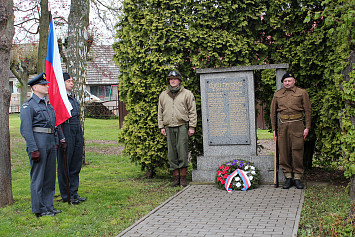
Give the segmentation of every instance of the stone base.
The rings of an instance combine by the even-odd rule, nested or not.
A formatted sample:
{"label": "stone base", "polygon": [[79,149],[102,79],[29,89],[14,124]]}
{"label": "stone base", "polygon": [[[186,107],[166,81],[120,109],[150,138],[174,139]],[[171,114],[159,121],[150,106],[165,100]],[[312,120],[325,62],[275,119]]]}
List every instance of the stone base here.
{"label": "stone base", "polygon": [[[215,181],[216,173],[220,165],[228,161],[236,159],[240,159],[249,161],[254,163],[255,167],[260,170],[260,184],[274,184],[274,157],[272,156],[264,155],[262,156],[203,156],[197,157],[197,169],[192,171],[192,181],[199,183],[214,183]],[[285,178],[280,167],[279,172],[279,182],[283,183]]]}

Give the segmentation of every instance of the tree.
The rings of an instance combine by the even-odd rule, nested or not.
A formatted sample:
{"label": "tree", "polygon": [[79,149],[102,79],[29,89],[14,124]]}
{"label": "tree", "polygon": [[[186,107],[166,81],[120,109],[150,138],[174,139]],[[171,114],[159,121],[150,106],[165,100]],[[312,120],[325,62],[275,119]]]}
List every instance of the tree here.
{"label": "tree", "polygon": [[[40,39],[38,44],[34,43],[21,44],[15,45],[12,51],[11,61],[11,65],[10,69],[15,76],[19,82],[20,86],[20,104],[22,105],[27,98],[27,89],[28,91],[27,83],[30,75],[45,72],[46,63],[47,43],[48,37],[49,19],[48,4],[48,0],[41,0],[39,5],[35,4],[33,9],[37,9],[40,8],[41,14],[37,17],[34,12],[28,9],[24,11],[28,14],[23,21],[17,24],[22,28],[33,35],[39,34]],[[39,22],[38,29],[34,32],[32,32],[28,29],[22,26],[28,20],[24,20],[28,17],[30,17],[30,21]],[[37,55],[33,54],[36,49]]]}
{"label": "tree", "polygon": [[355,76],[354,72],[355,58],[355,20],[354,16],[355,12],[355,6],[354,1],[328,1],[323,11],[310,11],[309,17],[306,20],[325,18],[325,32],[330,42],[334,49],[334,54],[329,56],[328,63],[331,72],[329,76],[333,82],[333,87],[340,89],[339,94],[342,102],[341,107],[338,111],[341,131],[339,135],[341,143],[342,154],[338,164],[345,168],[345,176],[350,179],[350,197],[351,203],[350,216],[354,222],[355,216],[355,146],[354,142],[355,138]]}
{"label": "tree", "polygon": [[39,20],[39,34],[40,40],[39,38],[38,57],[37,70],[37,74],[39,74],[46,71],[46,65],[47,45],[48,37],[49,33],[50,15],[48,9],[48,0],[41,0],[40,2],[41,14]]}
{"label": "tree", "polygon": [[10,69],[17,79],[20,85],[19,87],[20,91],[20,105],[22,105],[27,99],[28,86],[27,85],[29,78],[29,74],[37,74],[37,62],[38,44],[26,44],[22,45],[14,45],[11,51]]}
{"label": "tree", "polygon": [[262,63],[263,44],[258,43],[260,33],[260,16],[265,9],[263,4],[255,3],[251,1],[222,1],[170,0],[157,1],[129,0],[123,2],[123,15],[118,25],[117,36],[119,40],[114,46],[116,61],[120,67],[120,98],[126,103],[128,112],[119,135],[119,140],[125,144],[125,153],[129,154],[133,162],[138,162],[148,177],[152,177],[158,167],[166,167],[167,161],[166,157],[167,149],[165,140],[157,128],[157,106],[159,94],[164,90],[167,84],[166,76],[170,69],[178,69],[182,74],[184,78],[183,84],[195,94],[197,104],[199,120],[195,135],[188,141],[193,160],[202,152],[202,136],[200,98],[199,79],[195,72],[195,68],[208,67],[234,66]]}
{"label": "tree", "polygon": [[355,94],[353,69],[355,60],[354,49],[355,4],[353,0],[344,0],[338,1],[332,0],[320,1],[281,0],[283,1],[270,1],[267,6],[267,10],[264,17],[266,38],[266,42],[269,46],[268,61],[272,63],[277,62],[288,62],[297,79],[299,85],[307,89],[310,95],[312,103],[312,129],[311,139],[314,144],[315,154],[312,159],[315,165],[331,168],[343,167],[345,171],[345,176],[350,179],[350,195],[353,205],[351,216],[355,214],[354,204],[355,196],[355,147],[354,143],[355,137]]}
{"label": "tree", "polygon": [[[68,25],[67,64],[67,68],[69,73],[71,77],[75,79],[74,89],[74,93],[78,96],[78,100],[81,106],[81,124],[84,133],[84,107],[85,97],[84,93],[86,82],[87,55],[88,49],[88,41],[89,37],[88,30],[89,22],[90,0],[72,0],[71,3],[70,12],[68,20]],[[85,154],[82,161],[85,163]]]}
{"label": "tree", "polygon": [[10,140],[9,125],[9,108],[11,95],[9,89],[9,81],[10,53],[14,31],[14,25],[13,2],[12,0],[1,0],[0,3],[0,70],[0,86],[1,90],[0,99],[0,134],[1,132],[0,141],[0,207],[2,207],[13,202],[11,174]]}

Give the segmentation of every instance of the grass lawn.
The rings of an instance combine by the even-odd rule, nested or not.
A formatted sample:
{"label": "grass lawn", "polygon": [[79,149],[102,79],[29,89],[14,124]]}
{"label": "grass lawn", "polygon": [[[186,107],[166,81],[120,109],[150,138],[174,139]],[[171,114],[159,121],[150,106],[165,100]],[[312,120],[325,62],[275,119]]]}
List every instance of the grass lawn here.
{"label": "grass lawn", "polygon": [[[47,217],[37,218],[31,213],[30,192],[30,167],[27,155],[25,151],[25,142],[19,132],[20,120],[18,114],[12,114],[10,118],[11,150],[12,166],[12,179],[14,203],[0,209],[0,236],[115,236],[162,203],[182,188],[170,188],[170,175],[168,171],[160,171],[157,178],[151,179],[146,179],[140,167],[130,162],[129,158],[121,154],[122,146],[117,144],[118,120],[85,119],[85,139],[86,161],[88,165],[83,166],[80,176],[79,194],[88,200],[80,205],[70,205],[61,202],[58,185],[56,187],[55,208],[64,211],[54,217]],[[329,177],[325,185],[309,184],[305,192],[305,200],[301,216],[299,231],[299,236],[355,236],[354,227],[346,217],[350,207],[349,196],[343,181],[340,185],[336,179],[342,176],[335,176],[333,171],[327,171],[328,177],[321,173],[317,176],[317,181],[322,178]],[[258,139],[273,140],[272,133],[262,130],[258,130]],[[315,171],[310,171],[312,175]]]}
{"label": "grass lawn", "polygon": [[47,217],[37,218],[31,213],[30,192],[30,178],[29,174],[30,168],[28,157],[25,151],[25,142],[19,132],[20,120],[18,114],[10,115],[11,150],[12,166],[12,179],[14,203],[0,209],[0,236],[115,236],[162,203],[182,188],[170,188],[170,176],[166,173],[160,172],[160,177],[153,179],[146,179],[140,167],[130,162],[129,158],[120,154],[122,147],[117,143],[118,125],[118,120],[86,119],[85,125],[86,155],[86,161],[90,165],[83,166],[80,176],[79,195],[88,198],[86,202],[79,205],[70,205],[61,202],[58,185],[56,185],[55,208],[64,211],[54,217]]}
{"label": "grass lawn", "polygon": [[268,131],[268,130],[257,129],[257,136],[259,140],[273,140],[273,133]]}

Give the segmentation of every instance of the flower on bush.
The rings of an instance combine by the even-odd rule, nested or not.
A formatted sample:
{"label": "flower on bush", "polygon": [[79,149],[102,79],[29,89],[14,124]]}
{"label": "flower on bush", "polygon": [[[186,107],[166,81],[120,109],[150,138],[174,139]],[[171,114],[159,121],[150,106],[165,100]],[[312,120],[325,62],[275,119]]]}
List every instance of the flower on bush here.
{"label": "flower on bush", "polygon": [[217,171],[216,177],[215,181],[218,188],[226,190],[230,192],[233,190],[241,190],[245,191],[248,189],[252,189],[258,187],[259,183],[260,175],[260,171],[255,167],[253,163],[248,161],[235,159],[235,160],[227,162],[221,165]]}

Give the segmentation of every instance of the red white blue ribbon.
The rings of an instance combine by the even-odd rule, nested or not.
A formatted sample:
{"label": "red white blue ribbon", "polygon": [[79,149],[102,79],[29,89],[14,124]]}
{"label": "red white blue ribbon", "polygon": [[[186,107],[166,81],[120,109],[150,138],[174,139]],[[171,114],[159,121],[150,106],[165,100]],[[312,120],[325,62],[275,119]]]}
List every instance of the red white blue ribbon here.
{"label": "red white blue ribbon", "polygon": [[244,187],[240,190],[245,191],[251,186],[251,183],[248,177],[244,171],[240,169],[237,169],[227,177],[225,184],[225,188],[228,192],[232,192],[232,188],[231,190],[230,185],[233,179],[236,175],[239,175],[243,182]]}
{"label": "red white blue ribbon", "polygon": [[240,190],[246,191],[251,185],[251,183],[247,175],[246,176],[246,172],[242,171],[244,170],[237,169],[239,175],[243,181],[244,186],[245,187]]}
{"label": "red white blue ribbon", "polygon": [[230,188],[229,187],[233,179],[237,174],[238,176],[238,171],[236,170],[228,176],[225,183],[225,188],[228,192],[232,192],[232,189]]}

